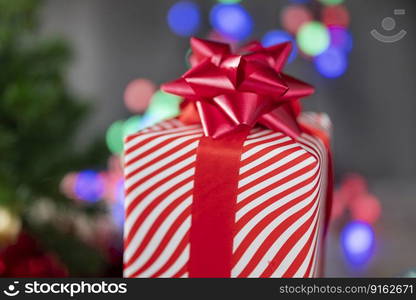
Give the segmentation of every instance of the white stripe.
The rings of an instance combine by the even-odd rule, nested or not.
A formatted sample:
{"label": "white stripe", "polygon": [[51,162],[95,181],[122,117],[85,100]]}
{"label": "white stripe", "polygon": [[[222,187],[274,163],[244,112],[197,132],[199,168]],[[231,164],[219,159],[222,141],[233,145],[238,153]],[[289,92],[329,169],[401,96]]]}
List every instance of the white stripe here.
{"label": "white stripe", "polygon": [[[304,224],[307,219],[312,215],[314,210],[318,204],[318,201],[315,201],[314,206],[310,209],[296,221],[288,228],[278,238],[268,250],[257,265],[255,269],[247,277],[260,277],[264,270],[268,267],[270,262],[276,254],[297,229]],[[313,200],[313,199],[308,199],[309,202]],[[278,223],[273,226],[277,227]],[[242,258],[240,261],[244,261]],[[289,214],[292,215],[293,213]],[[257,246],[258,249],[258,243]]]}
{"label": "white stripe", "polygon": [[[320,258],[318,254],[319,248],[319,240],[317,240],[317,245],[316,243],[315,247],[312,260],[312,265],[308,275],[309,279],[310,277],[314,277],[315,272],[316,274],[315,266],[318,265],[317,262],[318,258],[319,260]],[[319,237],[319,231],[318,233],[318,239]]]}
{"label": "white stripe", "polygon": [[[310,165],[315,163],[317,161],[313,157],[309,157],[296,165],[267,179],[248,189],[241,193],[237,197],[237,203],[238,203],[249,197],[253,194],[257,192],[262,190],[272,184],[289,176],[297,171],[301,170],[306,167]],[[260,199],[269,198],[304,180],[305,174],[309,174],[311,171],[297,177],[262,195],[256,200],[257,204]],[[253,202],[253,201],[247,204],[249,205]]]}
{"label": "white stripe", "polygon": [[167,121],[162,123],[159,125],[163,126],[164,129],[170,129],[175,128],[172,122]]}
{"label": "white stripe", "polygon": [[[277,148],[269,152],[252,162],[247,164],[240,168],[240,176],[244,175],[246,172],[255,167],[268,161],[272,158],[285,151],[291,149],[298,147],[296,144],[292,144]],[[301,148],[302,153],[306,153],[306,151],[302,149]]]}
{"label": "white stripe", "polygon": [[[129,244],[125,250],[125,257],[127,261],[131,259],[136,249],[141,243],[147,233],[156,220],[161,214],[169,205],[173,201],[177,198],[171,194],[162,201],[154,208],[140,225]],[[163,221],[162,225],[158,229],[152,238],[152,241],[156,239],[156,242],[152,243],[157,245],[160,241],[171,225],[176,219],[179,214],[182,213],[185,208],[190,205],[191,201],[191,197],[188,197],[175,208]],[[181,193],[180,195],[184,194],[190,191],[192,187],[190,183],[179,188],[174,194]],[[130,219],[132,224],[137,219]],[[130,231],[132,227],[127,227],[126,230]],[[153,244],[149,241],[149,245]],[[139,212],[141,212],[146,208],[142,208],[144,209]],[[157,238],[160,237],[160,240]]]}
{"label": "white stripe", "polygon": [[[153,172],[163,168],[165,166],[180,157],[187,154],[192,151],[196,149],[198,142],[199,141],[195,141],[170,155],[161,159],[157,160],[157,157],[166,152],[158,153],[155,152],[151,155],[149,155],[149,161],[147,156],[137,161],[129,166],[126,166],[124,172],[126,179],[125,187],[128,188],[133,185],[136,181],[141,179]],[[132,174],[133,172],[147,163],[155,158],[156,162],[150,165],[139,172],[133,175]],[[191,157],[195,157],[196,154],[191,156]],[[159,149],[162,150],[163,148]]]}
{"label": "white stripe", "polygon": [[158,277],[163,278],[168,278],[172,277],[184,267],[187,263],[189,259],[189,257],[190,245],[188,244],[184,249],[180,255],[170,267],[163,273]]}
{"label": "white stripe", "polygon": [[[130,148],[136,144],[146,139],[153,138],[151,137],[157,136],[161,136],[170,134],[179,133],[185,134],[189,131],[194,131],[199,128],[197,127],[199,126],[187,126],[183,127],[175,128],[169,130],[159,131],[156,132],[152,131],[144,132],[142,131],[136,134],[133,134],[134,138],[129,141],[129,142],[125,144],[125,149],[129,149]],[[201,129],[198,130],[201,131]]]}
{"label": "white stripe", "polygon": [[267,147],[272,146],[278,145],[287,141],[291,140],[292,139],[288,137],[283,137],[267,143],[263,143],[254,147],[253,148],[249,150],[244,152],[241,157],[241,161],[243,161],[247,159],[253,155]]}
{"label": "white stripe", "polygon": [[283,134],[281,133],[275,133],[271,134],[270,135],[271,131],[267,132],[261,132],[259,133],[255,136],[249,136],[244,143],[244,147],[245,147],[251,144],[269,139],[283,136]]}
{"label": "white stripe", "polygon": [[[237,249],[248,234],[250,234],[254,227],[271,213],[284,205],[297,198],[303,195],[312,190],[318,181],[320,176],[317,176],[312,182],[305,186],[283,197],[277,201],[273,202],[273,203],[262,210],[248,221],[235,236],[234,241],[234,249]],[[307,198],[299,202],[304,204]],[[312,195],[316,194],[316,189],[312,194]]]}
{"label": "white stripe", "polygon": [[[194,174],[194,168],[193,168],[168,181],[155,189],[150,193],[140,202],[136,205],[132,211],[126,218],[125,223],[125,227],[128,232],[132,227],[135,221],[147,206],[154,201],[157,197],[171,188],[177,184],[183,181],[188,178]],[[189,182],[178,189],[173,191],[170,195],[165,198],[163,202],[169,201],[173,201],[191,189],[193,185],[193,182]],[[127,201],[130,201],[137,197],[131,193],[126,196],[131,198]],[[135,193],[138,194],[141,192],[140,191]]]}
{"label": "white stripe", "polygon": [[[193,155],[188,158],[184,160],[179,162],[171,167],[170,167],[150,178],[136,187],[129,193],[126,194],[125,201],[125,206],[127,209],[137,196],[138,197],[142,193],[148,190],[162,181],[169,176],[173,174],[177,171],[190,165],[195,161],[197,155]],[[156,170],[152,164],[146,169],[142,171],[145,172],[151,173]],[[190,169],[190,170],[194,170],[194,167]],[[135,176],[139,178],[137,174]],[[194,172],[192,172],[191,177]],[[184,175],[181,174],[177,176]],[[128,179],[129,181],[132,179]]]}
{"label": "white stripe", "polygon": [[[189,197],[182,202],[165,218],[140,255],[129,267],[129,269],[134,269],[132,273],[144,265],[157,248],[172,225],[177,219],[180,214],[190,206],[192,197]],[[136,232],[133,238],[128,246],[125,250],[126,263],[131,259],[135,251],[142,242],[154,222],[164,209],[174,200],[169,199],[160,204],[158,208],[152,211]],[[175,234],[172,238],[176,236],[176,232]]]}
{"label": "white stripe", "polygon": [[177,119],[171,119],[171,121],[170,119],[171,123],[175,125],[175,126],[179,126],[183,127],[185,125]]}
{"label": "white stripe", "polygon": [[[311,223],[311,224],[308,229],[296,243],[287,254],[283,260],[280,263],[278,267],[273,273],[271,277],[282,277],[282,276],[292,264],[299,254],[299,253],[305,245],[307,241],[312,233],[312,231],[318,219],[319,213],[319,208],[318,206],[318,210]],[[317,200],[319,206],[319,200]]]}
{"label": "white stripe", "polygon": [[[235,276],[238,276],[244,269],[248,263],[249,263],[256,252],[262,244],[278,226],[288,218],[305,207],[312,202],[317,193],[317,188],[313,193],[313,194],[285,211],[265,227],[262,230],[251,243],[247,248],[235,266],[232,271]],[[275,249],[273,257],[277,253],[278,249],[273,247],[274,251]],[[248,230],[246,234],[250,233]]]}
{"label": "white stripe", "polygon": [[[191,221],[191,216],[190,216],[184,220],[184,221],[169,241],[168,243],[156,260],[152,265],[138,276],[141,277],[149,277],[160,269],[168,260],[172,254],[176,249],[181,241],[190,229]],[[145,262],[150,258],[153,253],[153,251],[146,253],[144,252],[135,263],[140,260],[142,260]],[[188,206],[190,205],[188,202]]]}
{"label": "white stripe", "polygon": [[131,160],[158,145],[169,139],[176,137],[180,137],[171,142],[167,145],[159,149],[148,155],[150,158],[146,159],[148,161],[155,156],[163,154],[162,149],[171,149],[176,146],[184,142],[194,138],[200,137],[202,135],[197,131],[190,131],[186,133],[173,134],[169,135],[164,135],[148,142],[142,146],[135,150],[125,155],[124,160],[126,166]]}
{"label": "white stripe", "polygon": [[314,231],[313,236],[312,242],[307,254],[303,262],[300,266],[296,272],[293,277],[297,278],[301,277],[305,277],[306,274],[305,273],[307,270],[307,268],[311,262],[312,256],[314,252],[316,243],[317,241],[319,227],[317,226],[316,230]]}
{"label": "white stripe", "polygon": [[261,130],[261,128],[257,127],[256,127],[251,130],[249,135],[247,136],[247,140],[245,141],[252,139],[263,136],[267,135],[271,133],[271,130]]}

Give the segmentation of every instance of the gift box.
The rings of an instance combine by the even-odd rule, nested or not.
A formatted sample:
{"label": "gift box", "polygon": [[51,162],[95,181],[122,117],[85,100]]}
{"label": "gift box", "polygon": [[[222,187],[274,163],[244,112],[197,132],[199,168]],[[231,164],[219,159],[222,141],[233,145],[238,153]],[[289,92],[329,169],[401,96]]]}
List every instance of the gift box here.
{"label": "gift box", "polygon": [[290,52],[290,43],[264,48],[258,43],[251,43],[233,55],[228,45],[193,38],[192,43],[191,69],[177,80],[163,85],[163,90],[184,97],[181,115],[126,137],[124,159],[126,215],[125,226],[124,277],[307,277],[322,276],[322,260],[325,234],[328,225],[332,188],[332,171],[329,144],[330,122],[325,114],[301,113],[299,98],[310,95],[314,90],[310,85],[280,72]]}

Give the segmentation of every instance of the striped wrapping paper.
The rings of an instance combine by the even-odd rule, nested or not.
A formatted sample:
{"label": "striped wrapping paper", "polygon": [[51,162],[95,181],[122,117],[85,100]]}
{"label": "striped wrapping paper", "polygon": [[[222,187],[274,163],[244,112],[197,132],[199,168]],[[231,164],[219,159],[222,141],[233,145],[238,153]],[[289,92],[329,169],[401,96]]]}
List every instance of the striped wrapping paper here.
{"label": "striped wrapping paper", "polygon": [[[244,144],[240,169],[233,246],[231,277],[311,277],[319,275],[324,222],[327,175],[327,155],[324,144],[316,137],[303,133],[296,141],[282,133],[256,127],[251,132]],[[189,235],[191,220],[192,191],[194,178],[197,143],[203,133],[200,125],[185,126],[176,119],[171,119],[126,138],[124,162],[126,202],[124,269],[124,277],[188,277],[187,265],[190,250]],[[330,123],[325,115],[308,113],[301,116],[300,121],[327,130]]]}

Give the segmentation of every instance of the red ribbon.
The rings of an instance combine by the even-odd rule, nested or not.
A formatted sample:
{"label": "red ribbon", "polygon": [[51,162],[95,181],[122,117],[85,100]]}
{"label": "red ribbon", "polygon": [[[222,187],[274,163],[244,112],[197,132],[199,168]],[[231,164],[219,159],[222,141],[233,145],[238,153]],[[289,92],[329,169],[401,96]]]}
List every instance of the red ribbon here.
{"label": "red ribbon", "polygon": [[191,69],[178,79],[162,86],[162,90],[185,98],[180,119],[187,124],[201,122],[205,135],[198,144],[196,163],[192,210],[192,221],[190,235],[190,257],[188,265],[189,277],[230,277],[232,249],[233,245],[236,200],[242,147],[248,133],[257,123],[276,131],[281,131],[295,139],[303,131],[296,120],[301,109],[298,99],[312,94],[314,89],[309,85],[281,72],[291,51],[291,43],[284,43],[266,48],[257,42],[251,43],[234,55],[227,44],[191,38],[192,53],[191,60]]}
{"label": "red ribbon", "polygon": [[192,207],[192,221],[190,235],[190,258],[188,267],[189,277],[218,277],[225,278],[230,277],[231,263],[231,254],[232,256],[235,216],[235,209],[241,153],[244,140],[245,140],[250,128],[246,127],[230,136],[216,139],[209,137],[204,137],[200,140],[197,151],[197,156]]}

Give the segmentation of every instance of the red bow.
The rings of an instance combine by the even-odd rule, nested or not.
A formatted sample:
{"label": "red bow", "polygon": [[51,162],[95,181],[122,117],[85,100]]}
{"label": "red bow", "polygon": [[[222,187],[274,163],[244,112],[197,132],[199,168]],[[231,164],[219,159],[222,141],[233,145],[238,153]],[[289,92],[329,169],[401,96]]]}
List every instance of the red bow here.
{"label": "red bow", "polygon": [[314,91],[313,87],[303,82],[281,72],[291,51],[291,43],[284,43],[265,48],[258,42],[251,43],[241,50],[242,54],[232,54],[228,44],[192,38],[191,43],[192,52],[191,61],[192,68],[178,79],[162,85],[162,89],[166,92],[178,95],[190,101],[185,108],[185,111],[194,108],[194,102],[198,111],[205,135],[218,138],[237,129],[241,124],[252,128],[257,122],[275,131],[282,131],[292,137],[298,136],[301,132],[296,120],[300,107],[298,102],[299,98],[311,95]]}

